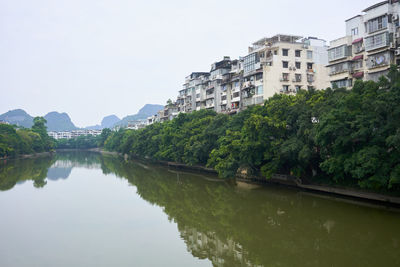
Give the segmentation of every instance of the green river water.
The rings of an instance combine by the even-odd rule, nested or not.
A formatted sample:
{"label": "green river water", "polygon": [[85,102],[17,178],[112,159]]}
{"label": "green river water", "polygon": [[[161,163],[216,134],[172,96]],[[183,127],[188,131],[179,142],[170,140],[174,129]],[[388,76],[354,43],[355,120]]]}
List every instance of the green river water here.
{"label": "green river water", "polygon": [[125,162],[122,158],[87,152],[59,153],[55,156],[10,161],[0,164],[0,266],[156,266],[400,266],[400,214],[396,209],[309,193],[278,186],[257,186],[223,180],[211,175],[179,172],[161,166],[130,162]]}

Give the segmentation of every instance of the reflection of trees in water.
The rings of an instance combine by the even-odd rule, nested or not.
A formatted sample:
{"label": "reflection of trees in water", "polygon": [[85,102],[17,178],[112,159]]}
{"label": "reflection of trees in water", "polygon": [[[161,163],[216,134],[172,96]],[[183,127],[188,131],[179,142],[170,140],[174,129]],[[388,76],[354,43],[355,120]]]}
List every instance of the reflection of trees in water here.
{"label": "reflection of trees in water", "polygon": [[50,156],[46,157],[42,157],[25,159],[18,159],[9,161],[5,163],[0,164],[0,190],[4,191],[8,190],[12,188],[18,183],[22,183],[29,180],[33,181],[34,186],[38,188],[45,186],[47,184],[46,180],[48,168],[54,163],[54,157]]}
{"label": "reflection of trees in water", "polygon": [[101,168],[100,159],[101,155],[98,153],[83,151],[79,151],[77,152],[66,152],[68,153],[60,152],[55,155],[42,157],[10,160],[6,162],[2,162],[0,165],[0,190],[5,191],[13,188],[18,183],[23,183],[29,180],[33,181],[33,185],[38,188],[43,187],[47,184],[46,178],[52,180],[63,179],[67,179],[70,174],[73,167],[96,168]]}
{"label": "reflection of trees in water", "polygon": [[[19,181],[34,180],[37,187],[44,181],[49,166],[61,167],[72,166],[91,167],[100,165],[104,174],[112,173],[127,180],[137,187],[137,192],[144,200],[161,207],[171,221],[176,222],[182,238],[192,255],[201,259],[208,258],[216,266],[292,266],[297,264],[313,266],[328,265],[352,265],[359,266],[384,265],[383,258],[392,263],[400,261],[396,246],[400,241],[398,226],[398,217],[390,216],[385,217],[385,227],[382,227],[382,213],[371,209],[308,196],[293,190],[288,190],[277,187],[272,189],[264,188],[251,190],[235,186],[229,182],[216,182],[202,178],[192,174],[173,172],[163,167],[124,162],[121,158],[93,153],[61,153],[52,158],[42,158],[22,160],[12,164],[0,165],[0,190],[9,190]],[[359,223],[365,221],[369,223]]]}
{"label": "reflection of trees in water", "polygon": [[[399,249],[394,245],[400,242],[400,232],[397,225],[400,216],[391,214],[383,214],[378,210],[311,196],[297,191],[279,187],[272,187],[249,190],[237,187],[227,182],[215,182],[197,177],[191,174],[172,172],[163,167],[151,166],[144,168],[141,164],[129,163],[110,157],[102,157],[103,172],[112,172],[120,177],[124,177],[137,187],[137,193],[144,199],[163,208],[169,219],[177,223],[178,228],[189,250],[195,257],[210,259],[214,265],[235,266],[284,266],[305,265],[313,266],[338,265],[370,266],[381,265],[385,260],[389,263],[400,262],[400,255],[395,252]],[[383,222],[386,230],[381,231]],[[368,220],[367,224],[359,223]],[[374,245],[381,244],[379,248]]]}

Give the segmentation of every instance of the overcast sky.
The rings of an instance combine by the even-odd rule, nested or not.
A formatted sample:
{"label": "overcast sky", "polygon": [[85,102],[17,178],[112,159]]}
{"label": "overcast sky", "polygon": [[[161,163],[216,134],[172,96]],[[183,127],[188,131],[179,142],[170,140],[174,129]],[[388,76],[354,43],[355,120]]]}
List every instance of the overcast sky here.
{"label": "overcast sky", "polygon": [[310,0],[288,0],[284,1],[268,0],[217,1],[207,0],[200,1],[148,0],[144,1],[126,0],[68,0],[64,1],[44,0],[0,0],[0,114],[12,109],[21,108],[33,116],[44,115],[51,111],[67,112],[75,124],[80,127],[98,124],[105,115],[115,114],[120,117],[136,113],[145,103],[164,104],[168,98],[175,99],[187,75],[194,71],[209,71],[211,64],[225,56],[235,58],[245,55],[250,44],[263,37],[280,33],[319,37],[328,41],[345,35],[345,20],[360,13],[365,8],[381,0],[338,0],[332,1]]}

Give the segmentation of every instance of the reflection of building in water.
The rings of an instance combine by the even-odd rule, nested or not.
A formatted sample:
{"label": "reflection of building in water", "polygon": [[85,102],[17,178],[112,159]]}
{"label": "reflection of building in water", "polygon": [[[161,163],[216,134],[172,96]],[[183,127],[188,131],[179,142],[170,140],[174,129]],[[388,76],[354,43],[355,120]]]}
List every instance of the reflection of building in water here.
{"label": "reflection of building in water", "polygon": [[241,245],[237,243],[230,239],[223,241],[217,237],[214,232],[208,232],[206,233],[198,231],[194,228],[185,227],[181,232],[181,236],[185,241],[188,251],[192,253],[192,255],[200,258],[204,258],[208,257],[212,262],[214,266],[262,266],[253,263],[247,259],[247,252],[244,251]]}
{"label": "reflection of building in water", "polygon": [[90,162],[82,162],[67,160],[58,160],[50,167],[53,168],[68,168],[79,167],[91,169],[99,169],[101,168],[101,164],[100,163]]}

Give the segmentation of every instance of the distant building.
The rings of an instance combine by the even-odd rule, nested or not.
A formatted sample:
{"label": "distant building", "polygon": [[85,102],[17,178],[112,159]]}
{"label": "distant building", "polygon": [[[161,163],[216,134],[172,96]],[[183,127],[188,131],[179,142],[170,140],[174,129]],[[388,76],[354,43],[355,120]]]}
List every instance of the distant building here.
{"label": "distant building", "polygon": [[48,134],[51,137],[55,139],[68,139],[75,138],[80,136],[89,135],[96,136],[100,135],[102,131],[100,130],[88,130],[84,129],[86,130],[82,130],[64,131],[58,131],[60,132],[53,131],[49,131]]}

